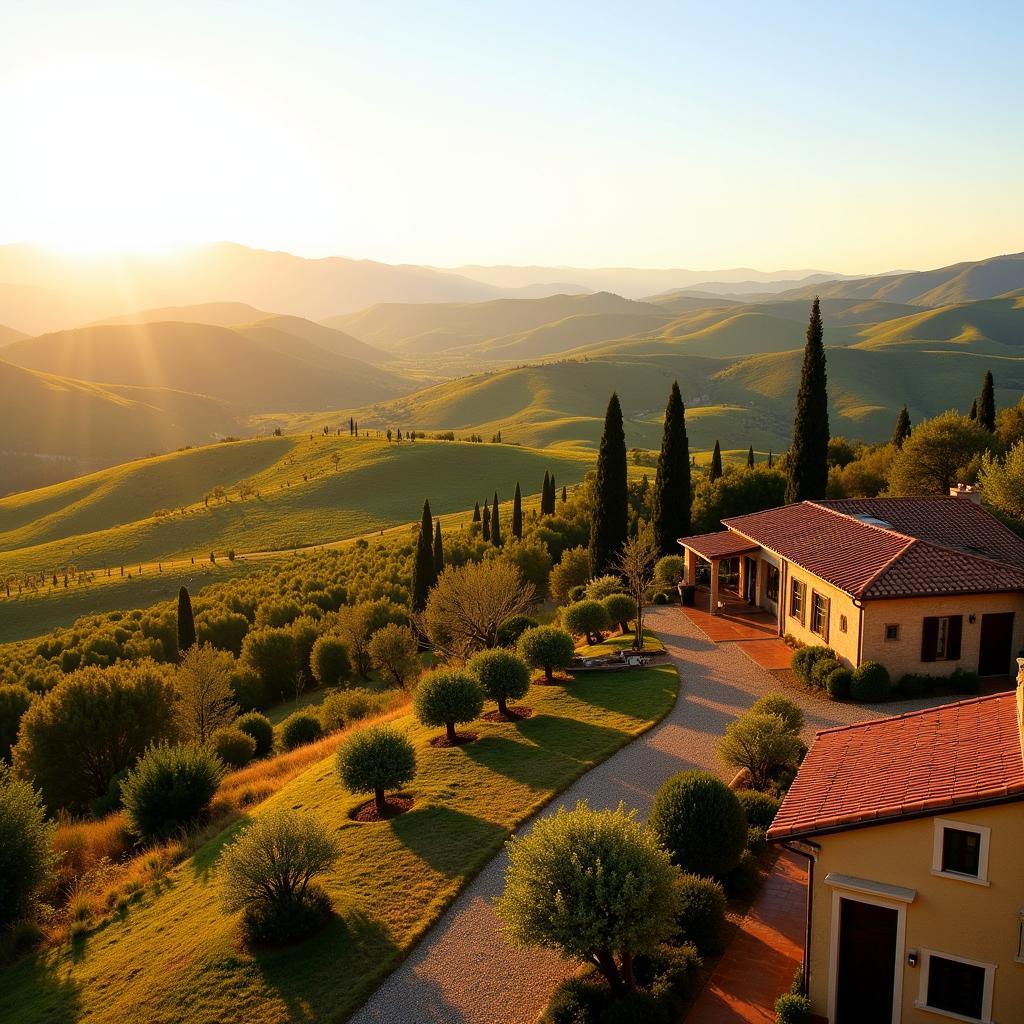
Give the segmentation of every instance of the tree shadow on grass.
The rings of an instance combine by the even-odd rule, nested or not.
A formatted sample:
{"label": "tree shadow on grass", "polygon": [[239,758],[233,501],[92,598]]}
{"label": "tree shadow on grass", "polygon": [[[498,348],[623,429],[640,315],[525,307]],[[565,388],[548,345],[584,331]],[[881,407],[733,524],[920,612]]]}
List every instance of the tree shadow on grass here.
{"label": "tree shadow on grass", "polygon": [[[539,791],[547,791],[570,771],[578,766],[578,760],[546,745],[534,745],[504,736],[491,734],[464,748],[467,758],[495,773]],[[545,716],[551,721],[564,721],[550,716]]]}
{"label": "tree shadow on grass", "polygon": [[[671,663],[663,662],[644,670],[628,669],[614,672],[580,673],[566,688],[570,695],[583,703],[630,717],[640,722],[649,720],[672,705],[677,691],[677,674],[671,670]],[[657,671],[664,664],[669,664],[669,670]]]}
{"label": "tree shadow on grass", "polygon": [[471,861],[475,861],[487,851],[498,852],[508,833],[502,826],[478,817],[464,813],[443,805],[429,805],[399,816],[391,821],[390,827],[394,834],[409,850],[428,864],[431,868],[449,878],[457,877],[466,873]]}
{"label": "tree shadow on grass", "polygon": [[243,829],[247,827],[251,820],[250,816],[246,815],[227,827],[220,833],[197,850],[191,859],[191,864],[195,878],[199,881],[205,883],[214,869],[224,847],[234,840]]}
{"label": "tree shadow on grass", "polygon": [[521,735],[550,754],[556,754],[581,764],[588,764],[611,749],[615,749],[629,738],[629,734],[622,730],[594,724],[563,716],[540,715],[517,723],[516,728]]}
{"label": "tree shadow on grass", "polygon": [[80,985],[68,972],[59,972],[51,961],[52,954],[40,953],[31,955],[3,969],[3,978],[0,984],[0,1020],[14,1022],[71,1022],[79,1020],[83,1013]]}

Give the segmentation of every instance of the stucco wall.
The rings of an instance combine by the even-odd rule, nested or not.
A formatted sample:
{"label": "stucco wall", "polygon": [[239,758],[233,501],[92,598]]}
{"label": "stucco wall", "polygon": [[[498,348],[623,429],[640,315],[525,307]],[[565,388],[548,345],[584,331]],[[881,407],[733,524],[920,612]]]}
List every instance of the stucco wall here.
{"label": "stucco wall", "polygon": [[813,1012],[827,1018],[828,1009],[833,893],[838,890],[824,882],[829,872],[916,890],[916,897],[906,908],[905,948],[900,959],[902,967],[901,1021],[905,1024],[935,1024],[946,1017],[916,1008],[922,967],[909,967],[906,954],[922,948],[998,965],[994,977],[992,1020],[1001,1024],[1024,1020],[1024,965],[1016,962],[1020,910],[1024,903],[1024,802],[971,811],[942,813],[943,818],[991,827],[988,886],[932,874],[934,818],[924,818],[819,837],[821,851],[814,869],[810,991]]}
{"label": "stucco wall", "polygon": [[[855,667],[858,662],[858,632],[860,612],[850,596],[789,562],[783,561],[784,570],[780,594],[783,615],[782,634],[790,634],[805,644],[822,644],[827,642],[811,630],[812,591],[817,591],[830,599],[830,617],[828,645],[834,649],[842,662],[848,667]],[[797,619],[790,616],[790,604],[791,582],[795,578],[801,580],[806,586],[806,607],[803,627]],[[844,614],[846,618],[846,632],[842,632],[840,619]]]}

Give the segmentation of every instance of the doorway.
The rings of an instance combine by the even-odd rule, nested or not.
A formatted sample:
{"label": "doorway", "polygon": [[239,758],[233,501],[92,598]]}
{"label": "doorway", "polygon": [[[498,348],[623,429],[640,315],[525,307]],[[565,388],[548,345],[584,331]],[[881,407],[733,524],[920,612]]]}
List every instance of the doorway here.
{"label": "doorway", "polygon": [[836,967],[835,1024],[890,1024],[893,1014],[899,911],[895,908],[844,897],[839,900],[838,953]]}
{"label": "doorway", "polygon": [[748,604],[753,605],[757,605],[757,579],[758,561],[748,556],[744,556],[745,562],[745,592],[744,597]]}
{"label": "doorway", "polygon": [[981,625],[979,663],[978,672],[980,676],[1009,676],[1011,663],[1014,617],[1014,612],[982,614]]}

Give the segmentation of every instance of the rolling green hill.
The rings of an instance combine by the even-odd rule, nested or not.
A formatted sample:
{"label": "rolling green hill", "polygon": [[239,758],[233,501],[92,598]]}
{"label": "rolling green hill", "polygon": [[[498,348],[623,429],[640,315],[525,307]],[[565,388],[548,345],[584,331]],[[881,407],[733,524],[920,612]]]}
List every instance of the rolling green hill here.
{"label": "rolling green hill", "polygon": [[271,316],[238,327],[239,331],[247,336],[257,338],[270,331],[307,342],[335,355],[363,361],[372,364],[379,364],[392,358],[389,354],[336,329],[300,317],[290,316]]}

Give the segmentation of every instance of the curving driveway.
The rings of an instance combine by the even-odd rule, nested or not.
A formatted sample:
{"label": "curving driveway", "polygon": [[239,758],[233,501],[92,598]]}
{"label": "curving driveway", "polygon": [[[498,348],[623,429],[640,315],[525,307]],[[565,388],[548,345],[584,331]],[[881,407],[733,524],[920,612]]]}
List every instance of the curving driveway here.
{"label": "curving driveway", "polygon": [[[355,1024],[420,1024],[427,1021],[449,1024],[528,1024],[535,1019],[556,986],[576,968],[551,952],[513,950],[504,940],[491,902],[502,890],[507,857],[504,852],[495,857],[470,884],[406,959],[352,1019]],[[651,608],[646,624],[660,635],[679,672],[681,683],[677,702],[664,721],[583,776],[539,813],[546,815],[584,799],[595,808],[614,807],[621,801],[646,817],[657,788],[673,773],[697,766],[727,774],[716,758],[716,744],[728,724],[767,691],[780,689],[777,680],[743,654],[736,643],[714,644],[674,606]],[[819,729],[890,715],[932,703],[926,700],[871,706],[830,703],[798,689],[786,692],[803,707],[807,720],[807,740]],[[520,827],[529,830],[532,820]]]}

